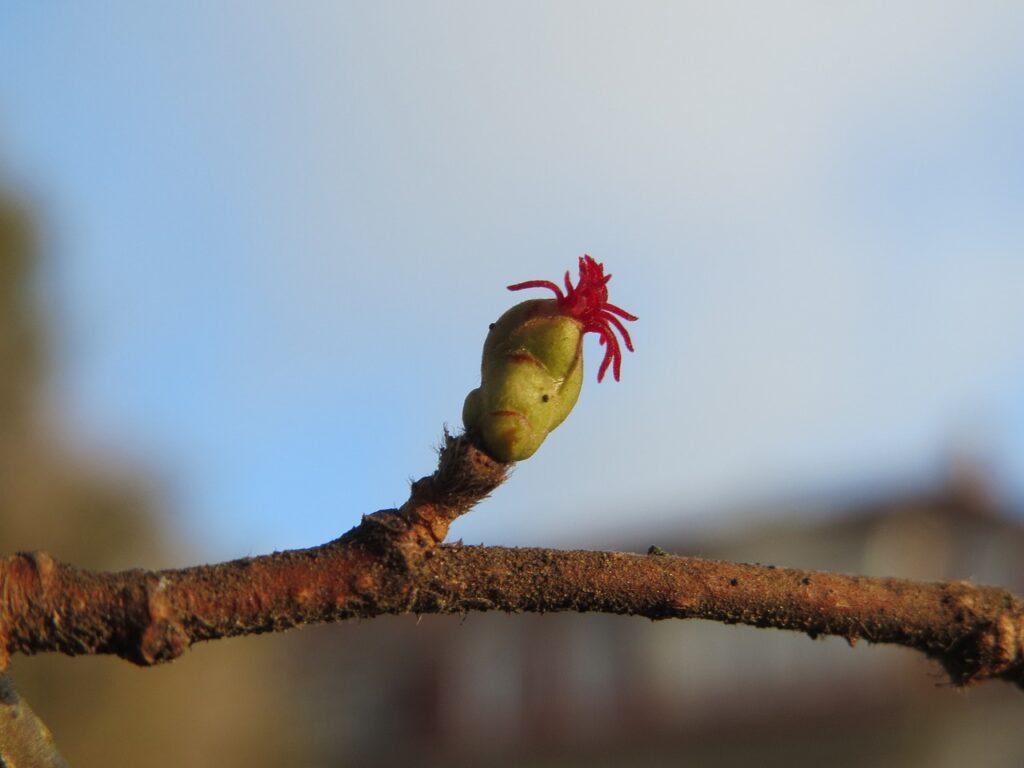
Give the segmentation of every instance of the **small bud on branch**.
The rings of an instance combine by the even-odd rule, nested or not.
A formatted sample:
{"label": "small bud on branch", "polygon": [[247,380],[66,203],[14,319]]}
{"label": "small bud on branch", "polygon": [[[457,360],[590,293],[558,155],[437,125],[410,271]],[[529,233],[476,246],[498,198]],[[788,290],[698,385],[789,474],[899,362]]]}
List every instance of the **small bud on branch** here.
{"label": "small bud on branch", "polygon": [[604,274],[603,265],[586,255],[579,258],[579,282],[574,286],[567,271],[564,278],[566,293],[552,281],[535,280],[508,286],[513,291],[538,287],[553,291],[557,298],[528,300],[509,309],[491,327],[484,346],[481,368],[481,385],[466,396],[462,418],[468,432],[478,435],[484,449],[502,462],[521,461],[533,455],[550,432],[564,421],[577,401],[582,386],[583,366],[582,337],[587,333],[597,333],[606,350],[597,377],[600,383],[610,365],[616,380],[620,378],[622,352],[615,331],[619,331],[628,350],[633,351],[632,339],[619,317],[633,322],[639,318],[608,302],[607,284],[613,276]]}

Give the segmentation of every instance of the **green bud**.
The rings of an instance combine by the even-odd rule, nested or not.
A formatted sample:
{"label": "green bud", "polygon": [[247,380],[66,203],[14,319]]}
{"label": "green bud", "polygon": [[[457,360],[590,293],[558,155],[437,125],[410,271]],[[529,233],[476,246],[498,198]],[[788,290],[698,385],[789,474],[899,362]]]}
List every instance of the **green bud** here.
{"label": "green bud", "polygon": [[463,419],[466,430],[478,436],[483,448],[499,461],[512,462],[528,458],[534,454],[549,433],[562,423],[575,405],[581,390],[583,369],[582,338],[588,332],[598,333],[606,353],[598,372],[599,382],[610,366],[617,381],[622,354],[613,328],[620,332],[628,350],[632,351],[632,341],[621,320],[637,320],[635,316],[608,302],[607,284],[612,276],[604,274],[602,265],[585,255],[579,259],[580,277],[577,285],[573,286],[566,271],[564,294],[560,286],[548,281],[531,281],[510,286],[510,290],[539,287],[553,291],[557,298],[526,301],[509,309],[492,326],[484,345],[481,369],[481,385],[467,395],[463,409]]}
{"label": "green bud", "polygon": [[493,457],[504,462],[519,461],[531,457],[550,432],[563,422],[577,401],[582,385],[582,347],[583,325],[575,318],[562,314],[555,299],[539,299],[524,302],[511,308],[493,325],[485,341],[481,370],[481,386],[471,391],[465,400],[463,418],[466,429],[479,435],[484,446]]}

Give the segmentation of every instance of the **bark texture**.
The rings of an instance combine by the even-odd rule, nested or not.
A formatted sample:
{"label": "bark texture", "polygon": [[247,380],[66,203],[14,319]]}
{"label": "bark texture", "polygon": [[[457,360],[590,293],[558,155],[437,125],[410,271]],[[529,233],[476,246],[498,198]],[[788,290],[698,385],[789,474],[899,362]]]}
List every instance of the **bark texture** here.
{"label": "bark texture", "polygon": [[642,616],[653,619],[698,618],[789,630],[907,646],[938,660],[958,685],[996,677],[1024,687],[1024,607],[1006,590],[963,582],[922,583],[672,556],[655,549],[647,554],[443,545],[449,524],[502,483],[508,468],[477,449],[469,437],[446,438],[437,473],[413,483],[409,500],[402,507],[373,513],[341,538],[318,547],[177,570],[106,573],[87,571],[57,562],[43,552],[14,554],[0,561],[0,651],[4,667],[13,653],[113,654],[143,666],[175,659],[196,641],[281,630],[303,624],[400,613],[463,613],[469,611],[591,611]]}

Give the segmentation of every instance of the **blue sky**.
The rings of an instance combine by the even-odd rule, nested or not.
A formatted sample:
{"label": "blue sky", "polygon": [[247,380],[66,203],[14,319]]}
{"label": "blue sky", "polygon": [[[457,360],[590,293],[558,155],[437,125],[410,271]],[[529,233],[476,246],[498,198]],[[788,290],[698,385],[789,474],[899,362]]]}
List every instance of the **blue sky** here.
{"label": "blue sky", "polygon": [[39,204],[50,248],[41,290],[58,340],[53,408],[81,448],[150,471],[164,490],[167,518],[211,558],[317,544],[357,523],[360,514],[402,502],[409,479],[430,471],[443,424],[459,426],[462,398],[478,381],[479,352],[488,323],[518,299],[503,286],[531,278],[556,278],[587,251],[613,272],[612,300],[640,316],[620,383],[593,381],[600,348],[589,340],[587,382],[575,413],[493,498],[456,526],[455,534],[471,542],[586,545],[622,531],[683,529],[751,501],[937,483],[952,453],[967,450],[986,460],[1003,491],[1024,500],[1024,14],[1020,4],[864,3],[853,4],[515,3],[221,3],[5,4],[0,12],[0,168]]}

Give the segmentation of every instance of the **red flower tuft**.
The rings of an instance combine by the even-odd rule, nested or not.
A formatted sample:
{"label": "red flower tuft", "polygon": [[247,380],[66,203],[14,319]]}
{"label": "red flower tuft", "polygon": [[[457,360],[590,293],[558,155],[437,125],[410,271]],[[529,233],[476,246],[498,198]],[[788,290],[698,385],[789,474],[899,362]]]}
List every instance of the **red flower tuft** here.
{"label": "red flower tuft", "polygon": [[577,286],[572,286],[569,270],[564,277],[566,293],[554,282],[543,280],[532,280],[507,287],[513,291],[537,287],[549,289],[555,293],[559,308],[566,314],[579,320],[584,325],[584,332],[594,332],[598,334],[600,343],[605,345],[605,354],[597,375],[599,383],[611,364],[615,380],[619,381],[622,353],[614,329],[621,333],[628,351],[633,351],[632,341],[627,330],[619,318],[635,322],[637,317],[608,302],[607,284],[613,275],[605,275],[603,266],[588,255],[579,257],[579,280]]}

